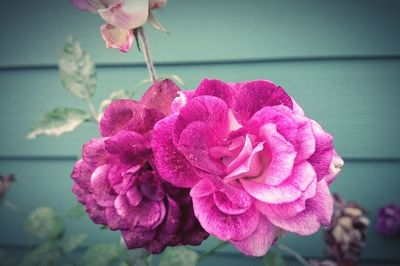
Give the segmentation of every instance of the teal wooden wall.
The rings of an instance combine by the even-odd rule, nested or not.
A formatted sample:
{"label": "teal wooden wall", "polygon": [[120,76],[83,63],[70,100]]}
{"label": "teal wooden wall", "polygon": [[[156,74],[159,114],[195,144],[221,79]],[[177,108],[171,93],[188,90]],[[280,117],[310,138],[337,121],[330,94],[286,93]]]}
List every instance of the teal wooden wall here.
{"label": "teal wooden wall", "polygon": [[[231,0],[170,0],[166,9],[158,11],[158,17],[171,33],[167,35],[148,29],[149,37],[158,72],[162,74],[176,73],[185,80],[187,89],[196,87],[202,78],[217,78],[229,81],[238,81],[254,79],[268,79],[283,86],[304,108],[309,116],[320,122],[324,128],[334,135],[337,149],[346,161],[345,169],[333,185],[333,190],[341,193],[344,198],[358,201],[369,211],[373,222],[368,234],[368,244],[363,255],[363,263],[367,265],[400,264],[400,239],[385,239],[374,231],[374,216],[378,208],[388,202],[400,203],[400,28],[400,1],[366,1],[346,0],[328,1],[314,0],[294,1],[251,0],[247,1]],[[68,1],[41,0],[37,1],[15,0],[2,6],[0,25],[2,40],[0,44],[0,125],[0,173],[15,173],[18,181],[9,193],[9,199],[21,208],[16,212],[0,207],[0,248],[21,249],[31,241],[23,231],[23,218],[31,209],[48,204],[64,214],[74,203],[69,175],[82,144],[98,133],[95,125],[84,125],[73,133],[56,138],[42,138],[32,141],[25,140],[25,135],[34,121],[44,112],[58,106],[82,106],[80,102],[63,89],[59,80],[56,62],[68,33],[75,35],[91,54],[98,67],[98,91],[95,99],[97,103],[115,89],[132,87],[147,76],[141,53],[135,51],[125,54],[105,49],[99,33],[100,19],[90,14],[77,11]],[[90,233],[89,244],[119,239],[118,233],[101,230],[87,219],[71,221],[67,224],[68,234],[85,231]],[[323,257],[323,247],[321,233],[307,238],[289,236],[281,241],[291,246],[307,257]],[[235,263],[248,261],[257,266],[257,261],[234,255]],[[229,264],[233,261],[216,256],[215,262]],[[212,245],[212,238],[198,249],[203,250]],[[136,94],[138,98],[143,91],[142,87]],[[236,252],[228,247],[224,252]]]}

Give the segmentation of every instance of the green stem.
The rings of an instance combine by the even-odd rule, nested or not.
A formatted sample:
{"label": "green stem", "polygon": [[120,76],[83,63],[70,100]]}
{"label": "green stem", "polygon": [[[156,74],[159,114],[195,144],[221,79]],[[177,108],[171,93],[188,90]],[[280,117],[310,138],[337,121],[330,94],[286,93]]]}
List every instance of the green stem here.
{"label": "green stem", "polygon": [[296,259],[297,259],[300,264],[305,266],[309,266],[310,265],[298,252],[287,246],[282,244],[276,244],[275,246],[279,249],[287,253],[292,256]]}
{"label": "green stem", "polygon": [[90,98],[86,100],[87,105],[90,113],[92,117],[95,120],[93,121],[99,122],[98,115],[98,114],[95,108],[93,103]]}
{"label": "green stem", "polygon": [[153,84],[157,79],[157,76],[153,62],[151,57],[151,53],[148,41],[143,27],[141,27],[137,29],[138,34],[139,34],[143,49],[144,59],[146,63],[149,74],[150,79]]}
{"label": "green stem", "polygon": [[222,248],[223,247],[229,243],[227,242],[223,241],[221,242],[214,247],[207,251],[203,253],[199,256],[197,261],[199,262],[204,259],[204,258],[213,254],[218,250]]}

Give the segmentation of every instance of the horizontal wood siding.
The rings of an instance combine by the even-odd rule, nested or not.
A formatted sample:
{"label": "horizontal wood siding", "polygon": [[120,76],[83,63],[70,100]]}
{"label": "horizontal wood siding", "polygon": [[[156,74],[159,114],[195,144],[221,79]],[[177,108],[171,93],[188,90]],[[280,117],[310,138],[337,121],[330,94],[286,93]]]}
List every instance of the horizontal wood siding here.
{"label": "horizontal wood siding", "polygon": [[[368,232],[368,244],[363,255],[365,265],[388,265],[400,263],[400,240],[380,237],[375,230],[375,213],[379,207],[389,202],[400,203],[400,33],[400,1],[344,1],[307,0],[300,3],[288,0],[273,1],[259,0],[243,1],[221,0],[217,1],[169,0],[168,8],[157,11],[158,18],[171,31],[170,36],[149,29],[149,36],[159,74],[179,74],[186,83],[183,89],[194,89],[203,78],[218,78],[227,81],[241,81],[255,79],[268,79],[284,87],[306,111],[308,115],[316,120],[328,131],[333,134],[337,150],[347,160],[344,170],[331,188],[347,199],[357,201],[368,210],[372,223]],[[56,138],[41,137],[32,141],[25,140],[25,135],[39,116],[57,106],[86,107],[61,87],[56,63],[66,36],[72,32],[90,53],[98,65],[98,89],[94,100],[97,105],[115,89],[134,89],[136,99],[142,95],[145,86],[134,88],[147,74],[141,55],[136,51],[125,54],[105,49],[98,30],[102,22],[95,16],[75,10],[68,1],[43,0],[39,1],[16,0],[2,7],[0,26],[2,34],[8,40],[0,42],[0,124],[0,173],[15,173],[18,181],[9,193],[9,200],[21,208],[17,212],[0,207],[0,246],[16,252],[33,242],[23,230],[23,220],[31,210],[42,205],[51,205],[62,215],[75,204],[69,176],[75,159],[79,157],[82,144],[98,134],[96,124],[85,124],[72,133]],[[119,233],[101,230],[86,218],[76,221],[67,220],[67,235],[85,231],[91,234],[87,244],[119,240]],[[282,241],[308,257],[323,257],[323,239],[320,233],[310,237],[287,236]],[[217,254],[210,262],[222,265],[259,265],[256,260],[239,256],[233,248],[226,248],[222,252],[235,253],[230,262]],[[204,250],[213,245],[215,239],[211,238],[195,249]]]}

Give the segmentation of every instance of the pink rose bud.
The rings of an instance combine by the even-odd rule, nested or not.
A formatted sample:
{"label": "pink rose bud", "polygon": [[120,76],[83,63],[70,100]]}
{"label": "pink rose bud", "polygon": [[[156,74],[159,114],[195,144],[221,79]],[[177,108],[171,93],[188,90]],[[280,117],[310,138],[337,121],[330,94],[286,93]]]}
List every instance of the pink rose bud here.
{"label": "pink rose bud", "polygon": [[133,32],[130,28],[129,30],[118,28],[110,24],[106,24],[102,26],[101,27],[101,34],[103,39],[106,43],[106,47],[109,48],[114,48],[118,49],[122,52],[128,52],[130,49],[132,45],[134,37]]}
{"label": "pink rose bud", "polygon": [[166,5],[167,4],[167,0],[149,0],[150,9],[158,9]]}
{"label": "pink rose bud", "polygon": [[148,17],[149,9],[149,4],[148,0],[122,0],[114,3],[105,8],[98,10],[99,15],[108,23],[116,27],[124,29],[132,29],[140,27],[146,23]]}

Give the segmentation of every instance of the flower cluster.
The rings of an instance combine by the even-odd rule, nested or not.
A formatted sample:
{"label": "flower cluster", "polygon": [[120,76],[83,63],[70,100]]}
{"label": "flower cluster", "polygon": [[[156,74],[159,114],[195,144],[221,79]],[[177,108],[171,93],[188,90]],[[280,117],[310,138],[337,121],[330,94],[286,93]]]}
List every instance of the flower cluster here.
{"label": "flower cluster", "polygon": [[133,30],[144,25],[149,18],[150,10],[160,8],[166,5],[167,0],[71,0],[74,5],[80,10],[99,14],[106,23],[101,28],[101,33],[102,37],[106,43],[106,48],[116,48],[123,52],[128,52],[132,45],[134,37]]}
{"label": "flower cluster", "polygon": [[400,206],[396,205],[397,204],[390,203],[380,208],[377,214],[377,220],[376,227],[377,229],[382,235],[387,236],[395,236],[399,234],[400,232]]}
{"label": "flower cluster", "polygon": [[331,135],[323,130],[319,124],[306,116],[298,104],[280,87],[268,81],[261,80],[238,83],[226,83],[219,80],[204,80],[194,91],[181,91],[170,81],[166,80],[151,87],[138,102],[131,100],[120,100],[112,103],[104,113],[99,127],[103,138],[93,140],[84,146],[82,159],[76,165],[72,176],[76,182],[74,191],[80,201],[86,205],[87,210],[94,221],[121,231],[129,248],[143,246],[152,252],[158,252],[168,245],[200,243],[208,233],[230,243],[246,255],[262,256],[281,235],[287,232],[309,235],[318,231],[321,225],[330,225],[333,208],[333,201],[329,189],[329,185],[341,169],[343,162],[334,149]]}
{"label": "flower cluster", "polygon": [[100,125],[101,138],[91,140],[83,146],[83,158],[76,163],[72,176],[75,182],[73,190],[79,202],[83,203],[91,219],[96,223],[105,225],[114,230],[120,230],[128,248],[145,247],[150,253],[159,253],[167,246],[187,244],[196,245],[201,243],[208,235],[202,228],[193,214],[192,202],[188,190],[174,187],[162,180],[155,168],[150,143],[153,125],[168,112],[170,104],[179,90],[172,81],[166,80],[157,83],[150,88],[140,101],[128,100],[117,100],[111,103],[103,115]]}

